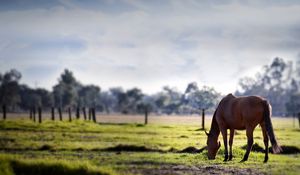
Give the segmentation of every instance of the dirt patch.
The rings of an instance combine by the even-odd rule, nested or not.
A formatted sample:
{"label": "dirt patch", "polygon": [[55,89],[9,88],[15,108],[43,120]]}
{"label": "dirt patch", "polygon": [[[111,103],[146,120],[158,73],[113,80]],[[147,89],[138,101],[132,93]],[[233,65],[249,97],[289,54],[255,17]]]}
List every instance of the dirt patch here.
{"label": "dirt patch", "polygon": [[[281,154],[298,154],[300,153],[300,149],[298,147],[294,146],[282,145],[281,148],[282,148],[282,152],[278,153]],[[264,153],[264,150],[265,148],[261,146],[256,143],[254,145],[253,143],[252,151],[259,152],[260,152]],[[272,153],[273,153],[273,151],[271,147],[269,147],[269,152]],[[247,145],[245,145],[240,148],[245,149],[247,148]]]}
{"label": "dirt patch", "polygon": [[[151,162],[145,163],[147,162],[143,162],[135,165],[136,164],[131,164],[129,165],[130,169],[129,173],[136,174],[142,174],[149,175],[147,174],[156,175],[170,175],[168,174],[179,175],[188,174],[192,175],[205,174],[203,175],[214,174],[242,174],[246,175],[250,174],[252,175],[265,174],[253,169],[245,169],[228,167],[224,167],[216,165],[204,166],[191,166],[175,164],[168,164],[164,163],[159,166],[156,166],[155,165],[160,165],[158,163],[152,164]],[[156,167],[154,168],[153,169],[153,165]]]}

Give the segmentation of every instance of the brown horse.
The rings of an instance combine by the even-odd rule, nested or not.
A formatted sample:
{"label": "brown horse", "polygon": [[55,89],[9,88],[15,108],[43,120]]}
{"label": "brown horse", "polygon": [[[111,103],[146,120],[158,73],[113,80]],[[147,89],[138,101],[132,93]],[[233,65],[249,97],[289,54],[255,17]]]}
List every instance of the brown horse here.
{"label": "brown horse", "polygon": [[[208,156],[209,159],[215,159],[216,154],[221,145],[218,141],[218,137],[221,131],[223,138],[225,150],[225,157],[224,161],[232,160],[232,148],[234,133],[234,129],[241,130],[246,129],[247,141],[247,149],[242,162],[247,160],[253,144],[253,132],[255,128],[259,123],[261,127],[263,135],[263,139],[265,147],[265,157],[264,162],[268,162],[268,142],[269,137],[272,145],[273,152],[277,153],[281,151],[280,147],[277,143],[274,133],[271,121],[271,107],[269,103],[264,99],[258,96],[236,97],[231,94],[229,94],[221,100],[213,116],[210,132],[208,133],[205,131],[208,136],[207,142]],[[227,130],[230,130],[229,145],[230,149],[228,158],[227,137]]]}

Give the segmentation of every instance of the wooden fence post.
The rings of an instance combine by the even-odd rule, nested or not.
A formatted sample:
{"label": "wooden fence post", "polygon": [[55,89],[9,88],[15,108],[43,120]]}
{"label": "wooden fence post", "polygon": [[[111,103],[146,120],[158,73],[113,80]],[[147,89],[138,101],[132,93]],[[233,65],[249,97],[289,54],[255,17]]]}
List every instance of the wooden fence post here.
{"label": "wooden fence post", "polygon": [[30,110],[29,115],[30,120],[34,119],[33,118],[33,112],[32,108],[28,109]]}
{"label": "wooden fence post", "polygon": [[86,108],[84,107],[82,108],[84,119],[85,121],[87,119],[86,112]]}
{"label": "wooden fence post", "polygon": [[33,114],[33,121],[36,122],[36,108],[34,107],[32,108]]}
{"label": "wooden fence post", "polygon": [[88,118],[90,120],[91,120],[92,112],[92,108],[89,108],[88,111],[88,115],[89,113]]}
{"label": "wooden fence post", "polygon": [[38,115],[39,123],[42,123],[42,112],[41,107],[38,107]]}
{"label": "wooden fence post", "polygon": [[62,121],[62,111],[61,107],[58,108],[59,116],[60,121]]}
{"label": "wooden fence post", "polygon": [[69,106],[68,108],[69,120],[71,123],[72,119],[71,112],[71,108]]}
{"label": "wooden fence post", "polygon": [[95,108],[92,108],[92,114],[94,123],[96,123],[96,115]]}
{"label": "wooden fence post", "polygon": [[6,105],[3,105],[2,108],[3,112],[2,110],[3,114],[3,120],[6,120]]}
{"label": "wooden fence post", "polygon": [[79,119],[80,119],[80,108],[78,106],[76,109],[76,118]]}
{"label": "wooden fence post", "polygon": [[204,131],[205,127],[205,109],[202,109],[202,128]]}
{"label": "wooden fence post", "polygon": [[51,118],[54,122],[55,118],[55,108],[53,107],[51,107]]}
{"label": "wooden fence post", "polygon": [[145,120],[144,124],[146,125],[148,122],[148,109],[149,108],[145,107]]}

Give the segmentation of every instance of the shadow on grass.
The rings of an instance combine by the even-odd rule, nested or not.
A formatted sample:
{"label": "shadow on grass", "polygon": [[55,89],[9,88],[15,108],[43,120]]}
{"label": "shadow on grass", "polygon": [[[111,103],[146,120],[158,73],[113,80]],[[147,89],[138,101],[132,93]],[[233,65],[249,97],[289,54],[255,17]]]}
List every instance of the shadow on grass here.
{"label": "shadow on grass", "polygon": [[194,154],[203,152],[206,148],[206,147],[201,148],[199,149],[193,146],[187,147],[181,150],[174,148],[173,147],[167,150],[151,148],[145,146],[131,145],[124,145],[120,144],[112,147],[104,148],[96,148],[92,149],[76,148],[68,149],[60,148],[56,148],[51,145],[45,144],[37,148],[27,148],[29,147],[19,149],[9,148],[0,149],[1,150],[3,150],[7,152],[11,151],[15,152],[16,151],[48,151],[52,152],[59,151],[74,151],[78,152],[85,151],[92,151],[111,152],[151,152],[170,153],[187,153]]}
{"label": "shadow on grass", "polygon": [[[159,149],[155,148],[150,148],[145,146],[131,145],[124,145],[120,144],[112,147],[104,148],[96,148],[92,149],[76,148],[68,149],[60,148],[56,148],[51,145],[45,144],[37,148],[27,148],[29,147],[19,149],[11,148],[0,148],[0,150],[9,151],[49,151],[53,152],[58,151],[91,151],[112,152],[150,152],[171,153],[187,153],[194,154],[203,152],[206,148],[207,147],[203,147],[199,149],[195,147],[191,146],[187,147],[183,149],[179,150],[173,147],[168,150]],[[278,154],[298,154],[300,153],[300,149],[298,147],[294,146],[290,146],[282,145],[281,148],[282,148],[282,152]],[[260,146],[259,144],[255,143],[252,147],[252,151],[257,152],[264,152],[264,147]],[[247,145],[240,147],[245,150],[247,146]],[[272,148],[270,147],[268,151],[272,153]]]}
{"label": "shadow on grass", "polygon": [[[120,151],[129,152],[163,152],[162,150],[158,149],[154,149],[145,147],[145,146],[129,145],[117,145],[117,146],[101,149],[99,149],[99,151],[117,152],[122,152]],[[91,149],[93,150],[97,150],[98,149]]]}
{"label": "shadow on grass", "polygon": [[[282,148],[282,152],[278,153],[281,154],[296,154],[300,153],[300,149],[298,147],[294,146],[290,146],[282,145],[281,148]],[[259,152],[265,153],[264,152],[264,147],[261,147],[259,144],[255,143],[254,145],[253,143],[252,150],[252,151]],[[245,145],[241,147],[241,148],[246,150],[247,146],[248,145]],[[273,151],[271,147],[269,147],[269,152],[273,153]]]}
{"label": "shadow on grass", "polygon": [[164,150],[158,149],[148,148],[144,146],[128,145],[118,145],[114,147],[104,148],[106,149],[101,149],[98,151],[120,152],[152,152],[169,153],[192,153],[190,154],[200,153],[205,149],[207,148],[205,147],[204,147],[200,149],[196,148],[191,146],[183,149],[182,150],[178,150],[174,148],[170,148],[169,150]]}
{"label": "shadow on grass", "polygon": [[41,151],[48,150],[55,150],[55,149],[52,145],[44,144],[46,145],[42,145],[42,146],[37,149]]}
{"label": "shadow on grass", "polygon": [[198,149],[194,147],[190,146],[190,147],[185,148],[181,150],[177,151],[177,153],[189,153],[194,154],[203,152],[206,148],[207,147],[204,147],[200,149]]}

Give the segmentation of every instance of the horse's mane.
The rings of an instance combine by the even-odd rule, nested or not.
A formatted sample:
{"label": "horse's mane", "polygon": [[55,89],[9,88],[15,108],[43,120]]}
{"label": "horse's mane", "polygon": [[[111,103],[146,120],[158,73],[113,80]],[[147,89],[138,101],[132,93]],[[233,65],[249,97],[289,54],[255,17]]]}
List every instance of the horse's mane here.
{"label": "horse's mane", "polygon": [[217,108],[214,113],[213,116],[210,130],[209,134],[214,136],[218,136],[220,131],[216,118],[216,113],[218,109],[219,108]]}

